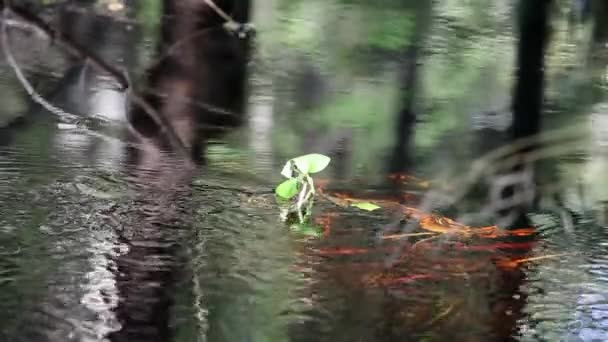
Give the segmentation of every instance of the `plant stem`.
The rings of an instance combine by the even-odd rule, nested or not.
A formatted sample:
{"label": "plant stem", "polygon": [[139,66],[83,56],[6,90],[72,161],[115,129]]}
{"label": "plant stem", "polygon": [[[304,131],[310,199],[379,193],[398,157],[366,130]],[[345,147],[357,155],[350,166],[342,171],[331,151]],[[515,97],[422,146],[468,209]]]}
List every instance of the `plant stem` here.
{"label": "plant stem", "polygon": [[300,223],[304,222],[303,216],[302,209],[303,204],[306,199],[308,191],[307,189],[308,183],[304,181],[302,189],[299,194],[298,199],[296,206],[297,207],[298,215]]}

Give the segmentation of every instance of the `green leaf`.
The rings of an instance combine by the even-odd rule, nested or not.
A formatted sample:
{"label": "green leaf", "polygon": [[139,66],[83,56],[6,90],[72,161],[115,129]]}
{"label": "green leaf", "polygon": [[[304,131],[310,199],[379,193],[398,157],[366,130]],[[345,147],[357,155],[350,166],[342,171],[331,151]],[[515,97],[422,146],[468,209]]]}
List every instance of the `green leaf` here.
{"label": "green leaf", "polygon": [[293,178],[291,178],[283,182],[276,188],[275,193],[280,197],[285,199],[289,199],[293,198],[297,194],[299,190],[298,187],[299,183],[297,179]]}
{"label": "green leaf", "polygon": [[320,154],[310,154],[302,156],[292,159],[292,160],[298,169],[301,173],[310,174],[317,173],[325,169],[331,161],[330,157]]}
{"label": "green leaf", "polygon": [[381,207],[375,204],[368,202],[358,202],[360,203],[355,203],[351,204],[351,206],[356,207],[363,210],[372,211],[376,210],[381,208]]}

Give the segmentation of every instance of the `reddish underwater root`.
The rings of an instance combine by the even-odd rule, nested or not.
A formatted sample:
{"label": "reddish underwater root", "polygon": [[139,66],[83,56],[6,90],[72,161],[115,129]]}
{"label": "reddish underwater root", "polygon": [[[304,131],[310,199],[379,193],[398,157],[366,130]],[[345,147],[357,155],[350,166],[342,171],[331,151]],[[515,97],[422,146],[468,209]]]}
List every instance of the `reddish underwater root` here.
{"label": "reddish underwater root", "polygon": [[[477,236],[483,238],[495,238],[511,236],[532,236],[535,232],[534,228],[525,228],[513,230],[504,230],[495,225],[475,228],[456,221],[450,218],[430,213],[426,213],[415,207],[405,205],[400,202],[404,199],[399,196],[395,196],[382,198],[367,198],[357,197],[349,193],[343,192],[339,192],[327,193],[326,188],[330,181],[325,180],[321,182],[318,188],[318,192],[344,206],[349,206],[354,203],[361,202],[372,202],[386,209],[401,210],[406,218],[418,220],[420,227],[427,231],[442,234],[460,234],[468,236]],[[317,221],[326,228],[326,234],[331,230],[331,217],[336,217],[338,213],[333,213],[330,217],[328,216]],[[405,181],[414,180],[415,184],[423,181],[413,176],[405,175],[391,175],[390,177]]]}
{"label": "reddish underwater root", "polygon": [[[328,181],[320,181],[318,191],[334,203],[345,207],[358,202],[371,202],[380,206],[384,209],[403,213],[405,220],[416,220],[420,230],[401,234],[389,234],[382,236],[383,244],[367,248],[361,247],[332,246],[315,249],[314,254],[329,257],[344,257],[347,264],[349,257],[360,256],[350,265],[341,264],[343,268],[349,269],[362,261],[360,257],[365,256],[366,260],[363,265],[383,265],[381,259],[390,253],[398,252],[403,253],[397,263],[388,268],[384,266],[370,267],[356,267],[359,272],[347,272],[349,278],[358,273],[359,280],[365,287],[380,287],[406,285],[422,281],[438,281],[453,278],[468,278],[472,276],[488,276],[495,268],[510,271],[529,261],[551,258],[556,256],[522,258],[535,247],[534,237],[536,233],[533,227],[510,230],[505,230],[495,225],[479,227],[473,227],[444,216],[425,212],[415,207],[404,204],[406,196],[401,195],[371,198],[358,197],[353,194],[344,192],[327,192]],[[341,229],[341,221],[347,218],[338,211],[325,213],[317,218],[316,223],[324,227],[324,236],[330,239],[355,234],[369,234],[371,230],[361,229]],[[391,180],[404,184],[412,184],[420,188],[429,187],[430,183],[414,176],[404,175],[390,175]],[[509,242],[510,237],[527,237],[526,241]],[[407,244],[394,244],[402,240],[408,240]],[[462,256],[454,258],[454,253]],[[439,255],[438,259],[429,255]],[[442,257],[449,250],[449,254]]]}

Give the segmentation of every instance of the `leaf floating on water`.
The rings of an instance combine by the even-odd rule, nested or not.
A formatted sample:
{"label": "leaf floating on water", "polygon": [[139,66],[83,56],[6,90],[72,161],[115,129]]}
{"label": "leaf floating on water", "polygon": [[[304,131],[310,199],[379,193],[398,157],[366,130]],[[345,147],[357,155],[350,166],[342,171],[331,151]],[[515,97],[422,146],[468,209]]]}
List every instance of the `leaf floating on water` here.
{"label": "leaf floating on water", "polygon": [[369,211],[373,211],[381,208],[381,207],[375,204],[368,202],[362,202],[360,203],[352,203],[351,206],[356,207],[363,210]]}
{"label": "leaf floating on water", "polygon": [[294,178],[292,178],[283,182],[276,188],[275,193],[280,197],[286,199],[290,199],[297,195],[299,190],[298,187],[298,180]]}

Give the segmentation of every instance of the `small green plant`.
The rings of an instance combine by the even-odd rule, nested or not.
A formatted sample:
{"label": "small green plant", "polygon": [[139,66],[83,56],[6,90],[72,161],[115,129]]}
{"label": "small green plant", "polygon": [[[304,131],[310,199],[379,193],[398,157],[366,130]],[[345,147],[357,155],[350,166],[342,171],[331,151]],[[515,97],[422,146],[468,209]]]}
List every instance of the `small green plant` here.
{"label": "small green plant", "polygon": [[[318,237],[323,236],[323,228],[311,222],[310,217],[316,192],[313,179],[311,175],[322,171],[330,164],[331,158],[321,154],[309,154],[288,160],[280,173],[288,179],[277,186],[275,190],[276,196],[281,209],[281,219],[289,225],[290,229],[296,231],[305,236]],[[382,208],[379,206],[369,202],[357,202],[347,205],[363,210],[372,211]]]}
{"label": "small green plant", "polygon": [[322,171],[329,165],[331,160],[329,157],[321,154],[308,154],[289,160],[282,169],[281,174],[288,179],[278,185],[275,191],[280,204],[284,204],[281,216],[284,221],[288,221],[292,215],[296,214],[300,224],[304,224],[311,212],[311,209],[314,202],[315,191],[314,182],[311,175]]}

